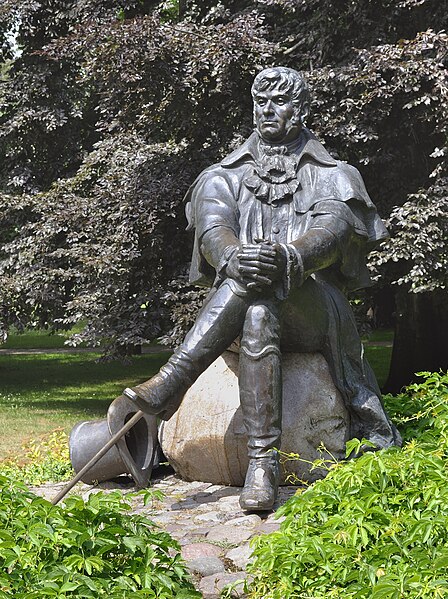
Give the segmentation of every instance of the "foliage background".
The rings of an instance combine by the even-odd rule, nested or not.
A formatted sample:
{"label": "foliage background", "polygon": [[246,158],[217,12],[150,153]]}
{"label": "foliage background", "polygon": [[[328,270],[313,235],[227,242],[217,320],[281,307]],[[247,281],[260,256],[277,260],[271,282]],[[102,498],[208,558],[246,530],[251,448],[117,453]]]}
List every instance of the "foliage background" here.
{"label": "foliage background", "polygon": [[372,258],[372,268],[378,282],[366,299],[380,322],[395,312],[397,330],[389,389],[399,388],[419,369],[435,370],[448,364],[447,347],[442,332],[448,321],[448,310],[443,299],[447,281],[447,50],[447,0],[253,0],[187,2],[135,0],[4,0],[0,8],[0,44],[3,59],[0,92],[0,320],[4,332],[12,325],[66,328],[83,321],[85,327],[71,342],[103,343],[108,353],[128,353],[141,344],[163,333],[166,341],[177,342],[195,314],[198,293],[184,284],[192,240],[186,235],[182,198],[197,174],[241,142],[251,131],[250,83],[256,71],[279,63],[307,72],[314,96],[310,125],[332,153],[358,167],[382,216],[387,220],[393,237]]}

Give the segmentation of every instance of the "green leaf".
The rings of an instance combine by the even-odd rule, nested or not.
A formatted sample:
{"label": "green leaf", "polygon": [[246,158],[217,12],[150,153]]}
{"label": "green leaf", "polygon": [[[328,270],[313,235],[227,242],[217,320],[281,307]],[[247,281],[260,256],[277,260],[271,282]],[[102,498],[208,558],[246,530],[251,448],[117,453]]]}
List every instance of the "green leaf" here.
{"label": "green leaf", "polygon": [[72,591],[78,589],[79,585],[78,583],[70,582],[66,582],[59,588],[60,592],[67,592]]}
{"label": "green leaf", "polygon": [[127,536],[122,539],[124,540],[123,541],[124,545],[130,549],[132,553],[135,553],[138,549],[143,552],[145,551],[146,545],[142,538],[136,537]]}

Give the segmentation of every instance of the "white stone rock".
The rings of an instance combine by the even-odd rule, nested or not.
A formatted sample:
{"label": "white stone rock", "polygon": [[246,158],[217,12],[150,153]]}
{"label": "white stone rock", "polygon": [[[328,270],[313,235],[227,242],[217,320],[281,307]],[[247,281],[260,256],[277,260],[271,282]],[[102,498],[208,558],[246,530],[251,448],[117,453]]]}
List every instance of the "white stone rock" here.
{"label": "white stone rock", "polygon": [[239,517],[229,520],[224,524],[228,525],[232,525],[239,526],[237,525],[250,526],[255,526],[260,524],[262,520],[260,516],[256,514],[250,514],[243,516]]}
{"label": "white stone rock", "polygon": [[225,524],[219,524],[212,527],[208,532],[206,536],[207,542],[219,542],[228,543],[234,545],[238,545],[246,541],[255,534],[253,528],[250,529],[244,526],[232,526]]}
{"label": "white stone rock", "polygon": [[217,522],[221,521],[223,517],[221,513],[216,511],[210,511],[199,515],[194,518],[194,522],[196,523],[211,522]]}
{"label": "white stone rock", "polygon": [[206,557],[199,557],[189,561],[187,561],[187,567],[190,571],[198,574],[203,577],[210,576],[217,573],[224,573],[225,569],[224,565],[220,559],[217,557],[204,556]]}
{"label": "white stone rock", "polygon": [[[247,437],[239,404],[238,379],[238,354],[226,351],[201,376],[186,394],[180,408],[172,418],[161,426],[159,437],[164,454],[180,476],[186,480],[204,481],[217,485],[227,484],[238,486],[243,486],[248,462],[246,445]],[[286,465],[287,471],[293,473],[301,479],[311,481],[323,476],[324,470],[310,470],[308,462],[327,455],[316,450],[322,444],[337,458],[343,457],[348,433],[349,417],[341,396],[334,385],[326,362],[321,354],[284,353],[282,357],[283,373],[283,401],[282,452],[299,454],[303,461],[289,461]],[[283,483],[286,475],[283,471]]]}
{"label": "white stone rock", "polygon": [[253,561],[252,554],[252,549],[249,543],[245,543],[232,549],[227,552],[225,557],[231,560],[237,569],[241,570],[245,570],[248,564]]}

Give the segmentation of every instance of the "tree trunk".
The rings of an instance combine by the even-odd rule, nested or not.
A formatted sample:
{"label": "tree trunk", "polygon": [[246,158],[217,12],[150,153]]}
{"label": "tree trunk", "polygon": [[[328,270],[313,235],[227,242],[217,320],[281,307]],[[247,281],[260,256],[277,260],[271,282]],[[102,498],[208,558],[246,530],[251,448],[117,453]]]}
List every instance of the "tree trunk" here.
{"label": "tree trunk", "polygon": [[405,288],[401,288],[395,293],[396,315],[395,335],[389,376],[384,388],[384,392],[397,393],[406,385],[415,380],[415,373],[422,371],[433,371],[446,370],[448,366],[448,300],[446,292],[436,292],[416,294],[410,293]]}

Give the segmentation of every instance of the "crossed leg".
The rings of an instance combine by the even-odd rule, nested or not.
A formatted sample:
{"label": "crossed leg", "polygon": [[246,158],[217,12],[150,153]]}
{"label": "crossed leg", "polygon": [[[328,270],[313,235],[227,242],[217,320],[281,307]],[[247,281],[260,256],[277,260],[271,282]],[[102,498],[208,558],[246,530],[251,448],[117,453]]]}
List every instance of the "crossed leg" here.
{"label": "crossed leg", "polygon": [[[248,434],[248,451],[250,462],[241,499],[243,510],[264,510],[271,509],[277,495],[279,474],[277,453],[274,448],[279,448],[281,441],[281,423],[282,389],[280,344],[281,332],[282,304],[271,295],[265,296],[236,287],[234,282],[225,281],[219,288],[210,294],[199,313],[195,323],[183,342],[159,373],[147,382],[124,392],[145,412],[158,415],[163,419],[169,419],[178,408],[185,393],[203,371],[242,333],[239,382],[241,404],[245,426]],[[310,280],[299,294],[298,306],[315,305],[314,283]],[[312,329],[312,324],[301,316],[303,328]],[[287,309],[285,319],[290,320]],[[296,313],[294,318],[299,320]]]}

